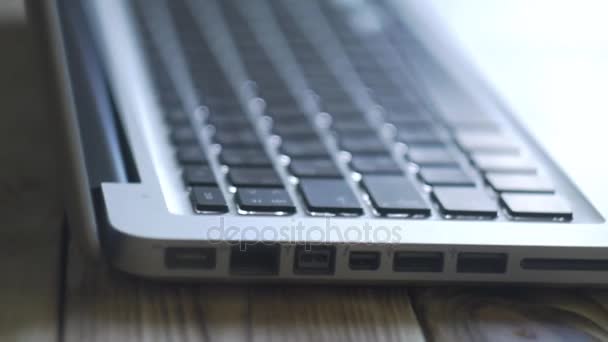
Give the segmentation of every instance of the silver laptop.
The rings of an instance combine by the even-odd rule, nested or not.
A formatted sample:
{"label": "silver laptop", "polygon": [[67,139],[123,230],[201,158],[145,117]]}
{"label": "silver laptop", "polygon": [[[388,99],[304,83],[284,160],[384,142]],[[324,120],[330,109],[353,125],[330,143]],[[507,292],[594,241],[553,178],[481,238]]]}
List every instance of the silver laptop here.
{"label": "silver laptop", "polygon": [[[53,0],[30,2],[30,13],[43,27],[55,66],[69,161],[66,193],[70,231],[88,254],[124,272],[148,278],[236,281],[344,282],[384,283],[429,282],[608,284],[608,232],[605,218],[608,202],[602,165],[605,157],[581,145],[581,161],[589,171],[585,180],[564,174],[573,161],[542,149],[543,141],[534,139],[516,117],[533,113],[514,113],[482,80],[436,23],[428,20],[418,1],[390,0]],[[574,184],[593,184],[584,188]]]}

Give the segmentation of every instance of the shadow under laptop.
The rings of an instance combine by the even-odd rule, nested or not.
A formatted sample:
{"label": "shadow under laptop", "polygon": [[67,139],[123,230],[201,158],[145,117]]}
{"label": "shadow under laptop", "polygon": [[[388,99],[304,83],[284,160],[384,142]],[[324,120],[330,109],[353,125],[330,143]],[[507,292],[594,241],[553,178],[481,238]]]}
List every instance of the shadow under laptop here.
{"label": "shadow under laptop", "polygon": [[0,4],[0,106],[0,270],[2,277],[0,284],[0,299],[3,309],[0,313],[0,334],[3,340],[47,340],[58,334],[57,298],[59,278],[60,221],[63,209],[59,196],[59,187],[55,167],[58,163],[54,149],[54,132],[50,124],[55,118],[54,113],[49,113],[44,84],[41,80],[40,57],[34,47],[32,33],[25,23],[15,0]]}

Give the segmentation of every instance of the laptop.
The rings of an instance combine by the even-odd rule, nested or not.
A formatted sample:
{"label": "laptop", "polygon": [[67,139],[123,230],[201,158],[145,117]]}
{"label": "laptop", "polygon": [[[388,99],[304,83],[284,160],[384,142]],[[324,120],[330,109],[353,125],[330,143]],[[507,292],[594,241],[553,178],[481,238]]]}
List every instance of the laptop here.
{"label": "laptop", "polygon": [[[238,282],[387,283],[434,282],[586,284],[608,284],[608,228],[605,221],[608,200],[599,171],[577,178],[562,171],[572,167],[572,159],[541,147],[546,143],[531,136],[537,127],[525,125],[517,118],[533,113],[514,113],[483,79],[440,26],[417,1],[393,0],[102,0],[53,0],[29,2],[30,15],[41,29],[54,66],[66,155],[66,204],[70,233],[88,255],[126,273],[147,278]],[[588,170],[601,170],[602,159],[591,153],[580,158]]]}

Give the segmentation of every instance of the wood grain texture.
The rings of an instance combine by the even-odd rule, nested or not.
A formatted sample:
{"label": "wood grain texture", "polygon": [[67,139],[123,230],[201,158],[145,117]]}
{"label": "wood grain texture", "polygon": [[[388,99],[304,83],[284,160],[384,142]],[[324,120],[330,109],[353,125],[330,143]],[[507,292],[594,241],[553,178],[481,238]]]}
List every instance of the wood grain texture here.
{"label": "wood grain texture", "polygon": [[0,1],[0,120],[0,326],[0,341],[55,341],[58,333],[58,317],[57,294],[59,279],[60,228],[62,212],[55,167],[54,132],[48,129],[51,118],[48,113],[44,85],[41,78],[40,62],[34,49],[32,32],[26,26],[20,1]]}
{"label": "wood grain texture", "polygon": [[432,341],[608,341],[608,292],[603,290],[552,289],[530,288],[482,288],[474,287],[464,288],[443,287],[439,288],[413,290],[414,305],[427,336]]}
{"label": "wood grain texture", "polygon": [[[136,279],[101,268],[93,268],[80,265],[71,265],[66,306],[66,341],[253,341],[424,341],[423,336],[409,302],[406,289],[336,287],[301,287],[169,284]],[[74,264],[80,263],[77,258],[70,261]]]}

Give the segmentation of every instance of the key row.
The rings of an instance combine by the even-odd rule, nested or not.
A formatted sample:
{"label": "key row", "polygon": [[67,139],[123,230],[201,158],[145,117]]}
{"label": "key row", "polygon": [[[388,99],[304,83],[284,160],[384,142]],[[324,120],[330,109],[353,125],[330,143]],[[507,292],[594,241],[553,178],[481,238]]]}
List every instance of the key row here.
{"label": "key row", "polygon": [[[243,151],[237,150],[227,150],[221,159],[230,166],[227,180],[236,187],[281,187],[282,183],[280,177],[271,167],[269,159],[260,151],[252,150]],[[491,201],[487,194],[475,189],[475,184],[470,176],[460,169],[441,167],[423,168],[417,173],[424,183],[443,190],[436,190],[434,194],[440,203],[448,203],[440,199],[448,187],[470,187],[473,189],[455,189],[456,193],[475,195],[475,203],[487,203]],[[487,174],[488,184],[496,191],[500,193],[526,193],[533,198],[542,193],[550,194],[554,192],[553,186],[537,175],[519,175],[495,173]],[[192,164],[206,164],[206,159],[200,148],[188,146],[178,148],[178,160],[186,165],[184,171],[184,179],[188,185],[193,186],[215,184],[215,180],[209,167],[205,165],[196,166]],[[329,160],[321,159],[306,160],[302,159],[294,159],[289,169],[304,180],[312,177],[322,179],[334,176],[339,177],[339,171]],[[383,179],[389,191],[390,185],[394,180],[398,185],[398,180],[405,177],[394,175],[390,176],[370,175],[363,179]],[[377,199],[382,192],[372,192],[377,186],[364,186],[370,194],[372,199]],[[450,206],[445,204],[444,211],[451,214],[460,215],[468,210],[449,210]],[[411,186],[408,191],[398,191],[402,193],[408,193],[417,194],[418,190]],[[386,213],[378,201],[373,204],[381,213]],[[469,216],[474,216],[485,211],[470,210]],[[454,196],[457,202],[463,202],[462,197]],[[464,203],[465,208],[471,203]],[[405,207],[403,213],[408,213]],[[248,168],[240,167],[244,165]]]}
{"label": "key row", "polygon": [[[381,216],[429,217],[432,209],[410,182],[405,178],[398,176],[366,176],[362,181],[362,187],[368,194],[375,212]],[[299,193],[308,212],[313,215],[362,215],[364,211],[359,199],[344,180],[337,179],[302,179],[298,186]],[[500,210],[498,204],[481,190],[474,188],[444,187],[434,187],[432,193],[432,198],[439,208],[442,214],[449,218],[495,218]],[[500,196],[499,201],[511,217],[526,219],[541,218],[571,220],[572,211],[560,196],[553,194],[525,194],[505,193]],[[253,213],[292,214],[296,212],[296,208],[286,189],[269,187],[265,188],[242,186],[235,191],[235,202],[239,209],[245,213]],[[192,198],[195,209],[199,212],[227,212],[228,208],[221,192],[217,186],[193,186]]]}

